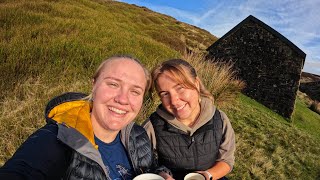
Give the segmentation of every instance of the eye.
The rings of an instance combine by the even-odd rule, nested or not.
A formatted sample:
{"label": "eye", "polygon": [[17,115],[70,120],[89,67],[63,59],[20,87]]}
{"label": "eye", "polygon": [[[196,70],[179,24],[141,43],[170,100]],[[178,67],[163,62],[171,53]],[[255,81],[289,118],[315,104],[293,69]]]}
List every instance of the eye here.
{"label": "eye", "polygon": [[162,92],[159,94],[160,98],[162,98],[166,97],[170,94],[168,92]]}
{"label": "eye", "polygon": [[107,85],[112,88],[117,88],[119,85],[115,82],[107,82]]}
{"label": "eye", "polygon": [[181,93],[182,92],[186,89],[182,86],[178,86],[176,90],[177,90],[177,92]]}
{"label": "eye", "polygon": [[134,96],[138,96],[142,94],[142,92],[138,90],[132,90],[131,92]]}

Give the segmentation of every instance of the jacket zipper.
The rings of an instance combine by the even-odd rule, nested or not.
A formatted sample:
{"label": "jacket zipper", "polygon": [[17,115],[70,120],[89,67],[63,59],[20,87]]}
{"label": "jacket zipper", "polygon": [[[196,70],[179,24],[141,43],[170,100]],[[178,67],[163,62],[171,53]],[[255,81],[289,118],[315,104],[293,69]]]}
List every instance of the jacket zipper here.
{"label": "jacket zipper", "polygon": [[[194,166],[196,169],[198,162],[198,158],[197,145],[194,145],[194,148],[192,149],[196,150],[194,152]],[[195,142],[196,144],[195,139],[193,135],[191,140],[193,144],[194,143],[195,144]]]}

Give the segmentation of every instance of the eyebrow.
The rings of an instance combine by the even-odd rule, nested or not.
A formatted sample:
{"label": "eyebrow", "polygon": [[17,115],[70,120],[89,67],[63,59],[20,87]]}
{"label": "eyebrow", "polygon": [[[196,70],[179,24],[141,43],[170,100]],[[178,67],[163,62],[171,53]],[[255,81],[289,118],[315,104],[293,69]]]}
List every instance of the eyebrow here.
{"label": "eyebrow", "polygon": [[[180,85],[181,86],[183,85],[180,83],[177,84],[172,87],[175,88]],[[166,91],[161,91],[157,93],[160,94],[164,92],[168,92]]]}
{"label": "eyebrow", "polygon": [[[107,80],[107,79],[114,80],[119,82],[123,82],[121,79],[113,77],[105,77],[102,79]],[[133,85],[134,88],[138,88],[142,90],[143,92],[144,90],[144,88],[140,86],[133,84]]]}

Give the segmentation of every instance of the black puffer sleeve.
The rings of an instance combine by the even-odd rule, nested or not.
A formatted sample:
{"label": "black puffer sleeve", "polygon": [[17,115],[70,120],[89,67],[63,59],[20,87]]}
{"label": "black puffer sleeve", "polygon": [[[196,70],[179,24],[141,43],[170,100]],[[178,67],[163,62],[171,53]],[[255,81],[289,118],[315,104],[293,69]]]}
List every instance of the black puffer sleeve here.
{"label": "black puffer sleeve", "polygon": [[0,169],[0,179],[21,179],[28,180],[57,179],[61,179],[68,168],[71,155],[71,150],[64,144],[57,139],[58,128],[56,124],[50,123],[44,126],[31,135],[18,149],[12,157]]}

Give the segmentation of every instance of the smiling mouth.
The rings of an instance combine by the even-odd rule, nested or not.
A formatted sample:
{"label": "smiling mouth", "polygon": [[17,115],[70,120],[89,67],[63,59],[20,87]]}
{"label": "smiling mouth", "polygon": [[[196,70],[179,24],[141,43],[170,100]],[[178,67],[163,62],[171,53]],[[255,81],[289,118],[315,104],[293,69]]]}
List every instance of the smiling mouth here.
{"label": "smiling mouth", "polygon": [[182,109],[187,105],[185,104],[181,106],[175,109],[178,111]]}
{"label": "smiling mouth", "polygon": [[109,110],[118,114],[122,115],[127,113],[127,112],[113,107],[110,107]]}

